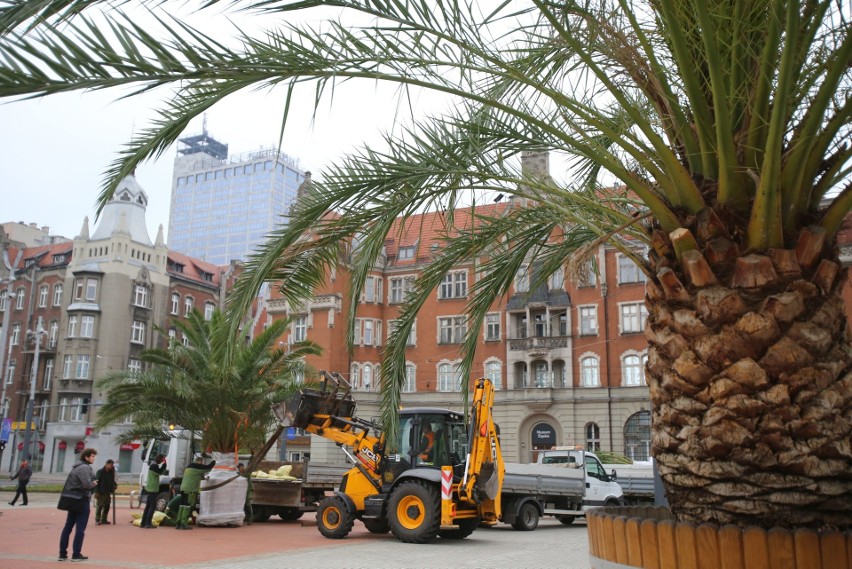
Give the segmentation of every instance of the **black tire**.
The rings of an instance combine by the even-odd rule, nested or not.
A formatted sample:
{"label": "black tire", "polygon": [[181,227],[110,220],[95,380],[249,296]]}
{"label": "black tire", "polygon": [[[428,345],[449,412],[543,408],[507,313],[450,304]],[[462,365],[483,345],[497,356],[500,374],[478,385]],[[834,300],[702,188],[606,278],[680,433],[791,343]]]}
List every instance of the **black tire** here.
{"label": "black tire", "polygon": [[442,539],[453,540],[459,540],[464,539],[473,533],[479,525],[479,518],[474,518],[472,519],[463,519],[457,521],[458,529],[453,529],[439,530],[438,534]]}
{"label": "black tire", "polygon": [[610,498],[604,503],[604,507],[614,507],[619,506],[621,505],[619,501],[615,499]]}
{"label": "black tire", "polygon": [[440,501],[437,488],[433,485],[425,482],[413,480],[401,483],[391,494],[388,509],[388,518],[390,529],[399,540],[405,543],[427,543],[432,541],[437,537],[440,526]]}
{"label": "black tire", "polygon": [[539,514],[538,509],[534,503],[530,502],[525,502],[520,508],[517,516],[512,525],[515,530],[522,531],[531,531],[537,528],[539,520]]}
{"label": "black tire", "polygon": [[304,513],[296,508],[290,508],[288,509],[279,511],[278,515],[282,521],[295,521],[301,518]]}
{"label": "black tire", "polygon": [[576,517],[572,515],[558,515],[557,518],[559,522],[566,526],[571,525],[575,521]]}
{"label": "black tire", "polygon": [[252,506],[252,514],[251,518],[252,522],[264,522],[268,521],[271,515],[268,509],[262,506]]}
{"label": "black tire", "polygon": [[354,520],[354,516],[350,514],[346,504],[343,499],[337,496],[324,498],[320,502],[317,513],[317,523],[320,533],[324,536],[331,539],[343,539],[350,533],[353,527]]}
{"label": "black tire", "polygon": [[386,519],[364,519],[362,521],[367,530],[371,533],[376,534],[386,534],[390,530],[388,522]]}
{"label": "black tire", "polygon": [[165,512],[167,506],[170,498],[169,492],[165,491],[161,491],[156,496],[156,511]]}

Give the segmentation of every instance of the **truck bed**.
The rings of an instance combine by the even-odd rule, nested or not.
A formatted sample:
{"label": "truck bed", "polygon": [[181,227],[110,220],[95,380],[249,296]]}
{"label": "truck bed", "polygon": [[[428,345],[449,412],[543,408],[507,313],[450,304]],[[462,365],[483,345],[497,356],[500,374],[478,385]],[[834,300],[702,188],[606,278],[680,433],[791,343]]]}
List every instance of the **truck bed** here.
{"label": "truck bed", "polygon": [[610,474],[615,469],[617,476],[617,481],[621,487],[626,498],[654,498],[654,492],[653,467],[648,463],[627,465],[623,464],[603,464],[604,469]]}
{"label": "truck bed", "polygon": [[585,492],[585,482],[584,473],[582,469],[552,465],[505,463],[505,473],[503,487],[503,494],[517,494],[563,496],[569,496],[582,498]]}
{"label": "truck bed", "polygon": [[312,462],[295,462],[263,461],[258,464],[258,470],[267,471],[286,465],[292,465],[290,476],[295,476],[295,480],[252,478],[252,504],[273,506],[292,507],[296,508],[300,506],[304,491],[309,491],[313,494],[320,494],[326,491],[334,491],[339,485],[344,473],[350,469],[351,465],[339,463],[332,464]]}

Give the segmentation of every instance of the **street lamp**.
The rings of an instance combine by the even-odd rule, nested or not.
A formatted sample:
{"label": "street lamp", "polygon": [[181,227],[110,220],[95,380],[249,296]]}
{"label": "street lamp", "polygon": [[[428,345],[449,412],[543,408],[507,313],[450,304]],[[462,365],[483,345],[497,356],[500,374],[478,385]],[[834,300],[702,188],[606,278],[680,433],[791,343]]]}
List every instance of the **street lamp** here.
{"label": "street lamp", "polygon": [[23,460],[30,460],[30,444],[31,428],[33,417],[37,375],[38,370],[41,339],[42,335],[48,334],[39,324],[35,331],[27,331],[27,336],[35,336],[35,349],[30,381],[30,395],[26,411],[25,420],[26,424],[24,440],[24,445],[22,457]]}
{"label": "street lamp", "polygon": [[9,263],[8,250],[3,251],[4,262],[9,272],[7,283],[7,287],[6,304],[3,316],[2,330],[0,328],[0,380],[3,386],[0,398],[0,404],[3,408],[3,414],[2,419],[5,420],[8,410],[6,406],[6,366],[11,354],[11,343],[9,346],[9,356],[7,359],[5,350],[8,334],[11,311],[11,301],[16,295],[13,291],[15,279],[15,268],[20,261],[23,251],[19,250],[14,263]]}

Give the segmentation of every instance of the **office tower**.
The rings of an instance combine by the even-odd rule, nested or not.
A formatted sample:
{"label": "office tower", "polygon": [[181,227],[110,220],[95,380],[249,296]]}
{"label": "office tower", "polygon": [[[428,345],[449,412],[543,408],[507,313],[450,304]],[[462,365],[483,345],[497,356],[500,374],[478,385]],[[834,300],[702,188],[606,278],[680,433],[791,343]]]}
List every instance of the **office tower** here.
{"label": "office tower", "polygon": [[298,167],[297,161],[276,149],[263,149],[228,157],[228,146],[212,138],[205,129],[201,134],[180,139],[178,153],[174,164],[168,238],[170,249],[217,264],[226,264],[233,260],[245,260],[273,229],[285,221],[282,217],[289,209],[304,178],[304,174]]}

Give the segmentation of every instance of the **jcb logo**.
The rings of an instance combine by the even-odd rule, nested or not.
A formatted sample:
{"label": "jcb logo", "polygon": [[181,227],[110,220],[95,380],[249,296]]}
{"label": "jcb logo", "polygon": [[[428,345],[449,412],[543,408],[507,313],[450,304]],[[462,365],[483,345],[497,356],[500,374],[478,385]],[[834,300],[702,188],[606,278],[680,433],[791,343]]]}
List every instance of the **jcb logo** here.
{"label": "jcb logo", "polygon": [[377,460],[377,456],[371,449],[367,448],[364,448],[360,450],[360,454],[364,455],[365,456],[371,461],[375,463]]}

